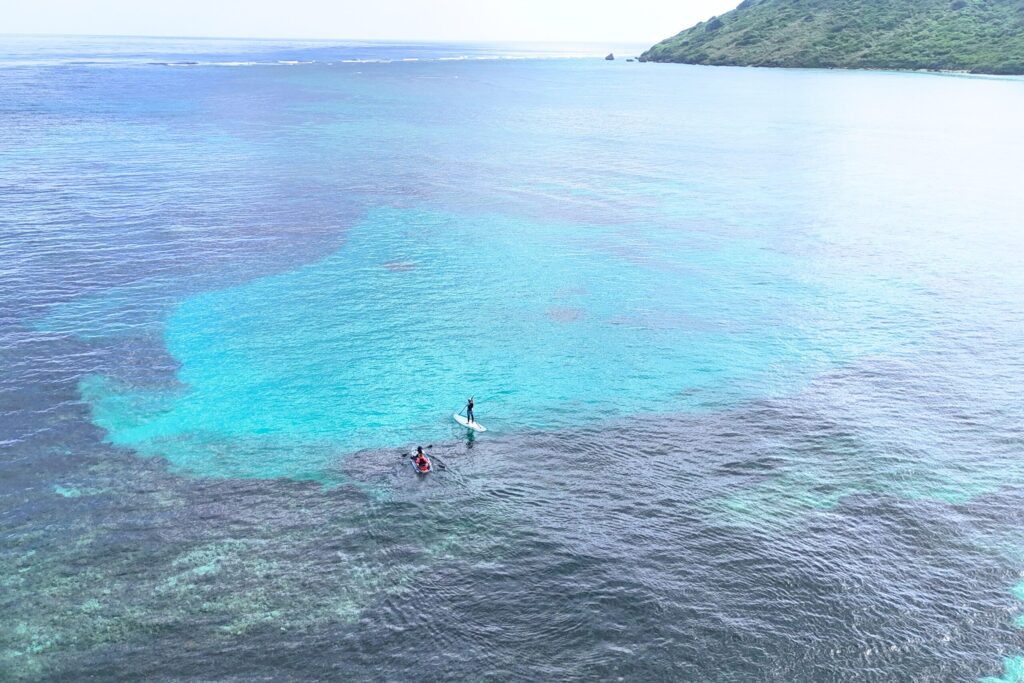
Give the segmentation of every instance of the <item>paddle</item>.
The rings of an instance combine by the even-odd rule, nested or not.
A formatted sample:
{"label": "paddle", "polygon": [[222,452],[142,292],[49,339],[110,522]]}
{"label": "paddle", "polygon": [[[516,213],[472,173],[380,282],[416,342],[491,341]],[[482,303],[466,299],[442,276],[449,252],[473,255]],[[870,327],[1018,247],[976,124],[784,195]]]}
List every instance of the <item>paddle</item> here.
{"label": "paddle", "polygon": [[[407,452],[402,455],[402,458],[408,457],[411,459],[415,457],[415,455],[410,452]],[[431,444],[424,448],[424,451],[428,450],[432,448],[433,448],[433,444]]]}
{"label": "paddle", "polygon": [[[433,462],[437,463],[441,469],[446,470],[447,466],[437,456],[429,455],[428,453],[428,458]],[[402,455],[403,459],[407,457],[411,460],[415,460],[415,455],[408,452]],[[429,449],[433,448],[433,443],[424,448],[425,453]]]}
{"label": "paddle", "polygon": [[[462,408],[457,414],[461,416],[466,417],[467,417],[468,420],[468,415],[465,414],[468,406],[464,404]],[[475,396],[474,396],[469,400],[474,400],[475,402]]]}

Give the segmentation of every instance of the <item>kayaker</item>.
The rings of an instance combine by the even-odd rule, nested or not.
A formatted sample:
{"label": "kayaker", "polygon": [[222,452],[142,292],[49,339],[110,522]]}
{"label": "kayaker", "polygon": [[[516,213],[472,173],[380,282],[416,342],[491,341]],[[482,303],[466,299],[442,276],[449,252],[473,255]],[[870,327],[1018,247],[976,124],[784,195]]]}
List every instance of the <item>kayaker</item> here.
{"label": "kayaker", "polygon": [[473,397],[470,397],[467,402],[466,410],[467,412],[467,420],[471,423],[475,422],[474,413],[474,401]]}
{"label": "kayaker", "polygon": [[418,446],[416,456],[415,454],[414,461],[415,465],[420,472],[428,472],[431,466],[429,460],[423,450],[422,446]]}

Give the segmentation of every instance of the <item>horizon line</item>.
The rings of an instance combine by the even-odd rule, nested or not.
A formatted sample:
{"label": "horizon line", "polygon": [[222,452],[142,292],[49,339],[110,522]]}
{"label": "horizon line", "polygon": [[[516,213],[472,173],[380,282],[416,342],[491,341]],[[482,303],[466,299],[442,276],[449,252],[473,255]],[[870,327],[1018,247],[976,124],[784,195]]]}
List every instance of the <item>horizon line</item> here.
{"label": "horizon line", "polygon": [[356,38],[352,37],[316,38],[249,36],[181,35],[122,34],[72,33],[0,32],[1,37],[60,38],[130,38],[180,40],[219,40],[297,42],[340,42],[436,44],[524,44],[547,45],[588,45],[603,44],[611,46],[627,46],[654,45],[650,42],[638,40],[631,41],[591,39],[585,40],[470,39],[404,38]]}

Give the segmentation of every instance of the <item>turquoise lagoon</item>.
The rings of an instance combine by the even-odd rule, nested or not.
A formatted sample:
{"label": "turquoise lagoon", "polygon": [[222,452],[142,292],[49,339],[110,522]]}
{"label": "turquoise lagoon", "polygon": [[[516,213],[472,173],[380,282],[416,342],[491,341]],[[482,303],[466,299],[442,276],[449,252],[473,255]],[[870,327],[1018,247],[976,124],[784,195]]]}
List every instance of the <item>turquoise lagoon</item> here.
{"label": "turquoise lagoon", "polygon": [[853,293],[799,279],[799,264],[762,240],[721,238],[660,225],[619,226],[543,224],[496,215],[466,216],[382,208],[371,212],[347,233],[342,248],[320,262],[236,286],[192,296],[172,310],[162,331],[166,348],[181,365],[174,388],[141,391],[95,375],[83,381],[82,392],[112,443],[166,458],[177,468],[201,475],[324,478],[344,454],[358,450],[456,439],[449,417],[469,395],[476,395],[479,418],[495,432],[562,429],[674,411],[707,409],[794,388],[796,382],[847,358],[846,336],[819,337],[831,321],[807,319],[808,301],[820,300],[814,316],[833,315]]}

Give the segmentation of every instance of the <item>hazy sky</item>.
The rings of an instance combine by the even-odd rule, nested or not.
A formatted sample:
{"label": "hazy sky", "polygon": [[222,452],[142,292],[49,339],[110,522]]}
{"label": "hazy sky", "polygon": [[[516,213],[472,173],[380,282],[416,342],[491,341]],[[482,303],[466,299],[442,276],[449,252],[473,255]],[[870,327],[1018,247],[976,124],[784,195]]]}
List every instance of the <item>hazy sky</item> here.
{"label": "hazy sky", "polygon": [[246,37],[471,40],[600,41],[652,43],[735,6],[737,0],[0,0],[0,33],[46,33]]}

